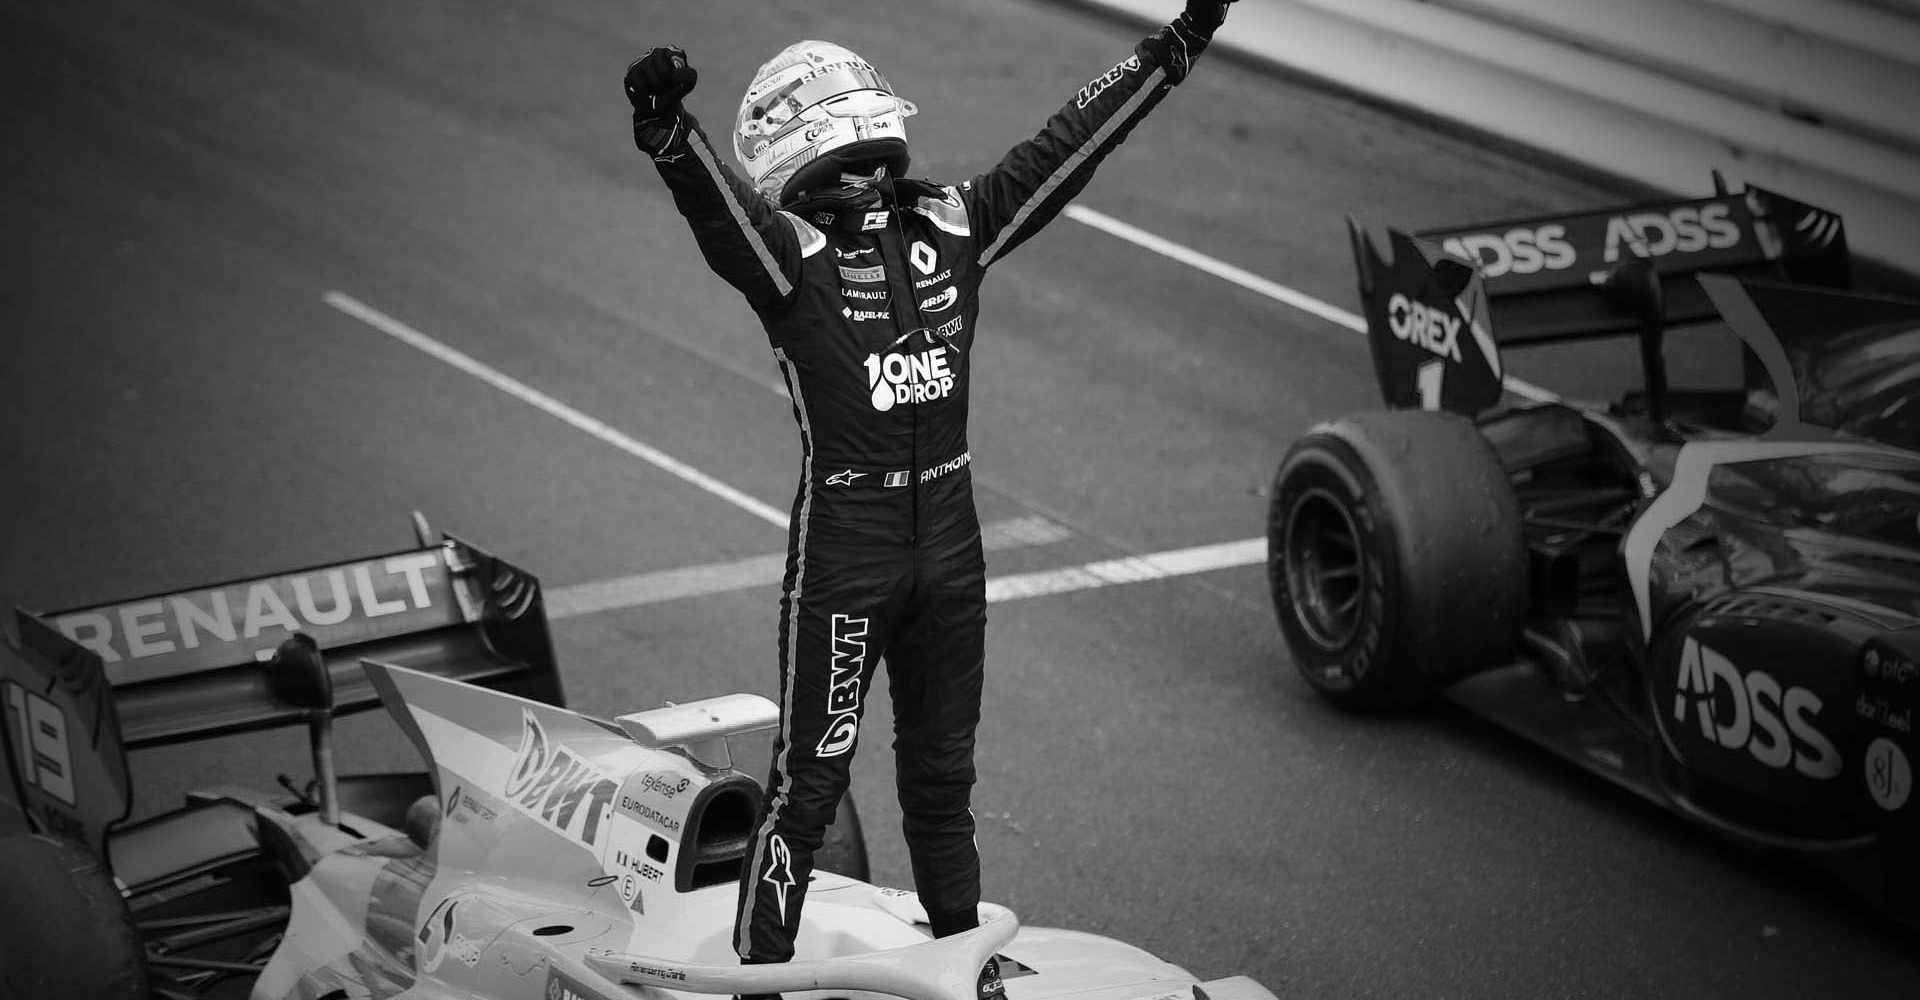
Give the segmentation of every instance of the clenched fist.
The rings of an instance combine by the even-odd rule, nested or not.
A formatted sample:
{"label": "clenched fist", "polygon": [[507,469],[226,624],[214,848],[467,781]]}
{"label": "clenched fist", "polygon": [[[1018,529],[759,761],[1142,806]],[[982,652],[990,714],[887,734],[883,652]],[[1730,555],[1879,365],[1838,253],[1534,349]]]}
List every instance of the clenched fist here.
{"label": "clenched fist", "polygon": [[625,92],[636,113],[636,117],[669,117],[679,114],[681,101],[693,90],[697,80],[697,71],[691,66],[683,49],[672,45],[652,48],[628,66],[624,80]]}
{"label": "clenched fist", "polygon": [[1213,34],[1223,23],[1227,8],[1235,0],[1188,0],[1184,11],[1170,23],[1142,42],[1151,57],[1166,71],[1171,82],[1178,83],[1188,74],[1193,60],[1205,49]]}

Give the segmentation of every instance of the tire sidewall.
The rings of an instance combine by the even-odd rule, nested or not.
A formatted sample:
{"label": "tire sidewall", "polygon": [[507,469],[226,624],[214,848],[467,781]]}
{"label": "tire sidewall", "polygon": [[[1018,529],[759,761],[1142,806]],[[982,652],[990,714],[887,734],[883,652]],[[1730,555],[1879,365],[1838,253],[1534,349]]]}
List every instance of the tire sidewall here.
{"label": "tire sidewall", "polygon": [[0,837],[0,996],[53,1000],[136,1000],[148,996],[145,948],[118,887],[102,863],[77,843],[37,834]]}
{"label": "tire sidewall", "polygon": [[[1281,627],[1302,677],[1321,694],[1338,703],[1374,700],[1409,684],[1407,678],[1394,675],[1407,669],[1393,660],[1387,623],[1398,613],[1397,579],[1401,576],[1394,523],[1371,500],[1377,489],[1353,449],[1334,437],[1314,434],[1293,447],[1277,474],[1271,503],[1269,531],[1269,582]],[[1313,637],[1299,619],[1286,568],[1287,554],[1293,550],[1294,515],[1302,501],[1317,496],[1329,498],[1345,512],[1355,531],[1363,572],[1359,619],[1351,636],[1331,648]]]}

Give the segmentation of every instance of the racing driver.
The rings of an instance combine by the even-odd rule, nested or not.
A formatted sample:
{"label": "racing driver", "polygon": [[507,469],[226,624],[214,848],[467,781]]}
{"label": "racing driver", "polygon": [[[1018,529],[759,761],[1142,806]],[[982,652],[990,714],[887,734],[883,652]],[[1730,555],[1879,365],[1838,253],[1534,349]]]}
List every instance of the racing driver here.
{"label": "racing driver", "polygon": [[[980,873],[970,802],[984,669],[985,575],[981,535],[971,491],[967,429],[968,386],[980,282],[988,269],[1053,218],[1085,186],[1099,162],[1180,82],[1223,21],[1228,1],[1189,0],[1183,12],[1077,91],[1034,137],[1014,147],[992,169],[954,187],[909,178],[905,119],[916,111],[867,60],[835,44],[807,40],[785,48],[756,72],[737,111],[732,140],[745,180],[724,163],[695,117],[681,105],[698,76],[679,47],[655,47],[629,66],[625,78],[637,146],[651,157],[711,268],[743,295],[762,322],[789,392],[801,439],[802,471],[792,510],[778,634],[781,714],[765,796],[743,874],[734,945],[744,964],[790,960],[814,857],[842,797],[874,668],[884,655],[893,710],[898,793],[915,886],[936,937],[977,927]],[[981,996],[1002,997],[996,962],[981,974]]]}

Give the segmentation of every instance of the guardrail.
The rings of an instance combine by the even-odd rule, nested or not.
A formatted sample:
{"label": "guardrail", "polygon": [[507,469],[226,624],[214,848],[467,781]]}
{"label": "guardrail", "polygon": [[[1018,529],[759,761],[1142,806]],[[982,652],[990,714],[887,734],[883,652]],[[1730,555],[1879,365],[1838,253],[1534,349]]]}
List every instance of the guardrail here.
{"label": "guardrail", "polygon": [[[1920,274],[1920,0],[1242,0],[1216,44],[1249,59],[1314,76],[1382,101],[1539,149],[1673,195],[1705,194],[1714,169],[1735,184],[1758,184],[1842,213],[1855,254],[1912,274]],[[1146,23],[1165,21],[1174,5],[1166,0],[1081,0]]]}

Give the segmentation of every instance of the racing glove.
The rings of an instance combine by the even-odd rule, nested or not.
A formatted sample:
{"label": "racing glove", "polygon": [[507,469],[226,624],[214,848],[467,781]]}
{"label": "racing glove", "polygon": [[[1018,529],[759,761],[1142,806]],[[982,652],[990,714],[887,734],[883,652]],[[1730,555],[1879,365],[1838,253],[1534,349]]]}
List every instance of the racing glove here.
{"label": "racing glove", "polygon": [[1235,0],[1188,0],[1184,11],[1170,23],[1140,43],[1151,59],[1165,70],[1171,83],[1180,83],[1189,71],[1193,60],[1200,55],[1224,20],[1227,7]]}
{"label": "racing glove", "polygon": [[658,157],[675,145],[683,135],[686,126],[681,101],[693,90],[697,80],[697,72],[689,63],[684,49],[670,45],[651,48],[627,67],[624,80],[625,93],[633,109],[634,138],[637,147],[649,156]]}

